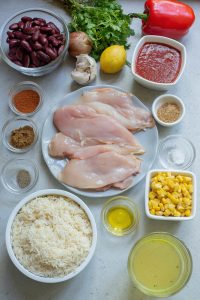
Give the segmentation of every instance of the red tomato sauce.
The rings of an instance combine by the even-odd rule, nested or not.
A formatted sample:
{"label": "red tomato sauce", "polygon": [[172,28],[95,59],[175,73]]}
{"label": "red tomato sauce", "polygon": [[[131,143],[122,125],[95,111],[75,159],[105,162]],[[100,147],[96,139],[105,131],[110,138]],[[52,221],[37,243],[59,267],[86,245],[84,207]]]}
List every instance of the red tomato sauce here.
{"label": "red tomato sauce", "polygon": [[145,79],[159,83],[170,83],[174,82],[178,75],[180,71],[181,63],[181,55],[180,51],[172,47],[165,44],[155,43],[145,43],[140,50],[136,62],[136,73]]}

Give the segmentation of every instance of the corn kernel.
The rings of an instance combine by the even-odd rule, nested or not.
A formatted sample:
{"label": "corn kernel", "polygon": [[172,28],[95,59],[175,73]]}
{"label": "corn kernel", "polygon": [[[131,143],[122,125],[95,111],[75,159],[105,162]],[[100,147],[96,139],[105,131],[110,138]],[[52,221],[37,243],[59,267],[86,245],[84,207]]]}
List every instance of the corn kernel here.
{"label": "corn kernel", "polygon": [[189,217],[191,214],[191,210],[187,209],[184,214],[185,214],[185,216]]}
{"label": "corn kernel", "polygon": [[155,215],[155,210],[153,209],[151,209],[150,212],[152,215]]}
{"label": "corn kernel", "polygon": [[169,209],[166,209],[163,214],[166,216],[169,216],[171,213]]}
{"label": "corn kernel", "polygon": [[156,213],[155,214],[159,216],[162,216],[163,214],[163,212],[161,211],[156,211]]}
{"label": "corn kernel", "polygon": [[178,211],[175,211],[174,214],[175,217],[180,217],[181,215],[182,214]]}

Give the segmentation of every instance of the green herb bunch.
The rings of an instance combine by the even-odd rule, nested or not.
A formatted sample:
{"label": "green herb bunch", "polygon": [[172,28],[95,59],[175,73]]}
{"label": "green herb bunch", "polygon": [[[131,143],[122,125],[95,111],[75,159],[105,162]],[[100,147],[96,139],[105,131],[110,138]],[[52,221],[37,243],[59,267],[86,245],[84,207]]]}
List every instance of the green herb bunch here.
{"label": "green herb bunch", "polygon": [[72,20],[69,26],[70,31],[82,31],[88,34],[91,39],[93,43],[93,49],[91,55],[95,60],[99,60],[99,58],[103,50],[109,46],[115,44],[120,45],[124,45],[125,49],[129,48],[129,44],[127,42],[127,38],[132,35],[134,35],[134,31],[130,27],[131,21],[131,17],[124,14],[121,5],[115,0],[64,0],[64,4],[65,4],[72,18]]}

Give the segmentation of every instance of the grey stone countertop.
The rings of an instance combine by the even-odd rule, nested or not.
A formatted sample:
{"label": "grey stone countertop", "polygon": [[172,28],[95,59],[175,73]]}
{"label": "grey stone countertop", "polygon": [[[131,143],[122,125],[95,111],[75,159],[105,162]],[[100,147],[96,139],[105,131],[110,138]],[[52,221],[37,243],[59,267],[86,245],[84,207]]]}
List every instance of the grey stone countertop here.
{"label": "grey stone countertop", "polygon": [[[134,200],[139,207],[141,214],[140,224],[136,234],[121,238],[115,238],[106,233],[102,227],[100,215],[102,206],[106,199],[91,199],[82,197],[91,210],[96,220],[98,232],[98,241],[95,255],[85,270],[76,277],[65,283],[48,285],[35,282],[25,277],[14,267],[7,254],[5,243],[5,233],[6,225],[9,215],[14,207],[25,195],[19,195],[13,194],[6,190],[0,180],[0,300],[127,300],[142,300],[153,299],[144,295],[134,287],[128,275],[127,266],[128,255],[135,242],[145,234],[156,231],[167,231],[177,236],[185,242],[191,252],[193,260],[193,272],[190,280],[182,291],[170,298],[174,300],[198,300],[200,293],[199,275],[200,269],[199,251],[200,247],[200,236],[199,232],[200,224],[199,206],[197,202],[197,214],[193,220],[186,222],[161,222],[148,219],[145,215],[144,208],[144,191],[145,181],[144,180],[124,194]],[[199,156],[200,138],[200,56],[199,52],[200,42],[199,27],[200,29],[199,0],[183,1],[190,4],[196,12],[196,21],[189,34],[180,41],[187,47],[187,63],[183,76],[178,84],[169,91],[183,99],[186,109],[186,114],[182,122],[175,127],[171,128],[158,127],[160,139],[172,134],[180,134],[190,139],[196,147],[197,155],[195,162],[190,170],[194,171],[197,176],[197,201],[200,197],[199,190],[200,160]],[[26,80],[32,80],[41,85],[47,96],[41,110],[31,118],[39,125],[40,132],[50,109],[66,94],[80,87],[71,80],[70,74],[74,66],[74,62],[68,56],[65,62],[51,74],[38,78],[29,78],[8,67],[4,62],[0,60],[0,130],[6,121],[14,116],[8,105],[8,92],[15,83]],[[39,140],[34,148],[22,155],[13,153],[5,149],[1,139],[0,146],[0,170],[7,160],[17,157],[30,158],[37,163],[39,170],[39,180],[31,192],[47,188],[55,188],[62,189],[63,187],[50,173],[43,159],[41,151],[41,144]],[[93,85],[101,83],[115,85],[136,95],[144,104],[150,108],[154,99],[162,93],[144,88],[135,82],[127,65],[121,72],[112,76],[98,72],[97,78]],[[5,1],[0,0],[0,27],[12,15],[20,10],[34,7],[47,8],[56,12],[65,18],[69,23],[69,18],[59,1],[41,0],[9,0]],[[135,46],[141,37],[141,20],[133,20],[132,25],[136,35],[130,38],[131,47],[128,51],[128,60],[130,61]],[[144,1],[138,0],[125,0],[121,2],[126,12],[143,12]],[[153,167],[159,166],[156,161]]]}

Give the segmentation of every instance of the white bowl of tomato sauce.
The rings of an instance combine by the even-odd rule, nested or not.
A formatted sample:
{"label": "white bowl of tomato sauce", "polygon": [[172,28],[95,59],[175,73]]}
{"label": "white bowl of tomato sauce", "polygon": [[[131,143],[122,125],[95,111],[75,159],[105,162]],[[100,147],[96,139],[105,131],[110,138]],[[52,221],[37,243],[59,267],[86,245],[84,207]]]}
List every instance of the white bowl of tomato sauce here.
{"label": "white bowl of tomato sauce", "polygon": [[186,61],[186,48],[180,43],[175,40],[161,36],[147,35],[140,39],[134,51],[132,59],[132,72],[134,77],[137,82],[146,87],[151,89],[158,90],[167,90],[178,82],[183,73],[185,67]]}

